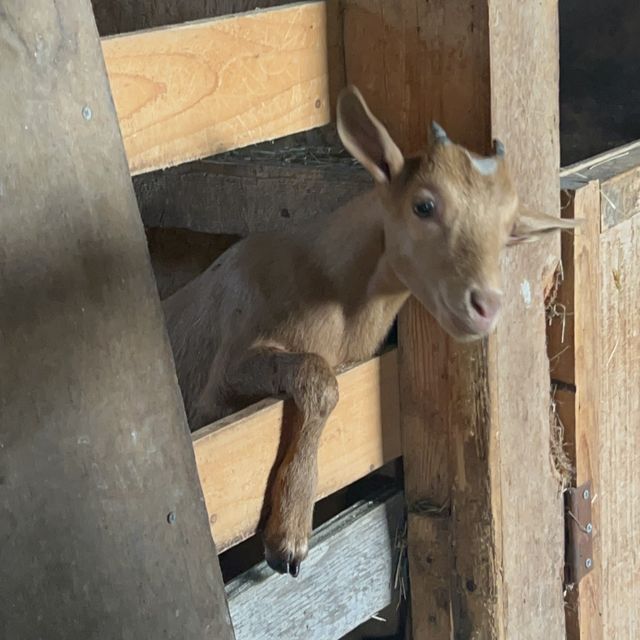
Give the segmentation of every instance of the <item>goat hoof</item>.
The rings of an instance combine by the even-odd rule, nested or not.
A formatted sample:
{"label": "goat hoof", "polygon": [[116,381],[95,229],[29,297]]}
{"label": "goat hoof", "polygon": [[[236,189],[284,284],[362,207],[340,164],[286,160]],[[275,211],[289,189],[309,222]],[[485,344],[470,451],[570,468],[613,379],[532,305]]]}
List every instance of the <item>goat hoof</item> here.
{"label": "goat hoof", "polygon": [[286,548],[278,547],[274,548],[267,544],[265,546],[265,558],[269,567],[280,574],[289,574],[294,578],[298,577],[300,570],[300,565],[306,554],[306,542],[300,550],[301,554]]}
{"label": "goat hoof", "polygon": [[300,563],[300,561],[296,559],[292,559],[292,560],[289,564],[289,572],[291,576],[295,578],[299,575]]}

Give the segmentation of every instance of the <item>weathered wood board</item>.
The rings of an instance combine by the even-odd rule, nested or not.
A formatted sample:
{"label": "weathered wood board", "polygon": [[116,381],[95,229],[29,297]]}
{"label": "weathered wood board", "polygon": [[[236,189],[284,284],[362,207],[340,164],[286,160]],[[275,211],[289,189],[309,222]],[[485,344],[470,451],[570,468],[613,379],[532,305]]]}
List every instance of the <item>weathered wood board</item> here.
{"label": "weathered wood board", "polygon": [[[194,433],[193,440],[198,469],[216,545],[220,551],[240,542],[255,533],[259,520],[269,476],[278,452],[283,420],[287,419],[287,405],[281,401],[267,400],[244,411],[219,421]],[[318,500],[361,478],[400,455],[397,352],[391,351],[338,375],[340,402],[328,421],[321,438],[318,459]]]}
{"label": "weathered wood board", "polygon": [[0,10],[0,237],[0,588],[0,637],[10,640],[133,639],[229,640],[233,638],[215,547],[212,543],[187,426],[117,122],[89,0],[5,0]]}
{"label": "weathered wood board", "polygon": [[309,2],[296,5],[105,38],[102,44],[110,82],[131,172],[135,174],[166,167],[325,124],[330,120],[329,59],[338,43],[328,40],[328,26],[325,2]]}
{"label": "weathered wood board", "polygon": [[[371,187],[372,183],[367,174],[348,159],[333,158],[308,164],[289,162],[287,155],[274,153],[275,160],[266,160],[267,151],[262,154],[248,152],[245,158],[223,162],[217,158],[186,164],[168,171],[154,172],[134,177],[134,186],[144,224],[148,227],[173,227],[214,234],[236,234],[242,236],[255,232],[282,229],[329,213]],[[313,148],[307,150],[311,159],[315,153]]]}
{"label": "weathered wood board", "polygon": [[318,529],[311,538],[309,555],[299,577],[294,580],[289,576],[274,574],[263,562],[230,583],[226,588],[237,640],[336,640],[388,605],[394,596],[399,553],[397,538],[402,535],[404,502],[401,492],[396,492],[354,505]]}
{"label": "weathered wood board", "polygon": [[[636,604],[640,595],[637,577],[640,572],[640,562],[635,551],[639,543],[640,513],[636,507],[640,491],[640,403],[637,392],[640,381],[640,332],[637,325],[640,268],[638,239],[640,216],[634,209],[638,191],[638,168],[640,164],[640,145],[635,143],[569,167],[563,172],[562,187],[567,199],[566,216],[585,219],[582,231],[563,243],[564,282],[559,291],[559,301],[566,309],[565,315],[557,314],[550,328],[550,346],[559,356],[551,375],[567,387],[562,394],[560,408],[574,460],[577,485],[589,480],[592,484],[594,568],[579,584],[573,605],[578,610],[568,618],[568,637],[577,640],[637,637],[640,633],[640,623]],[[564,344],[560,339],[562,323],[566,325]]]}
{"label": "weathered wood board", "polygon": [[602,567],[602,625],[604,638],[640,638],[640,614],[638,608],[640,597],[640,325],[640,215],[637,214],[604,232],[600,239],[600,286],[601,319],[599,353],[602,374],[600,424],[597,455],[599,468],[599,485],[595,493],[600,520],[599,536]]}
{"label": "weathered wood board", "polygon": [[[563,509],[559,486],[550,463],[549,374],[546,352],[543,296],[544,286],[560,255],[557,237],[534,246],[511,249],[504,256],[505,309],[497,332],[484,344],[464,348],[451,344],[417,304],[411,303],[400,317],[401,414],[406,494],[409,512],[409,554],[414,638],[449,639],[453,636],[497,638],[561,638],[565,628],[560,576],[563,562]],[[406,153],[423,148],[431,118],[436,118],[456,140],[480,152],[489,152],[492,137],[502,138],[524,204],[558,212],[558,30],[557,1],[529,2],[446,0],[425,3],[412,0],[391,3],[378,0],[344,0],[346,81],[356,84]]]}

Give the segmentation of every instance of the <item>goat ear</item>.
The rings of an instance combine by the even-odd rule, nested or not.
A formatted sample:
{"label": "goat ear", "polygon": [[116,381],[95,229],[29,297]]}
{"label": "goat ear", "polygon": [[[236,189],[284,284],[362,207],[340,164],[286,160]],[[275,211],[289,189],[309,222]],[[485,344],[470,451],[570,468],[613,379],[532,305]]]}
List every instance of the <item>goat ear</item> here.
{"label": "goat ear", "polygon": [[542,235],[558,230],[573,230],[584,221],[580,219],[569,219],[552,216],[525,208],[521,208],[519,216],[515,223],[510,235],[508,243],[510,245],[536,241]]}
{"label": "goat ear", "polygon": [[355,87],[351,86],[344,89],[338,98],[337,111],[337,130],[344,146],[369,172],[378,183],[387,183],[402,170],[404,163],[403,155],[385,128],[370,111],[360,93]]}

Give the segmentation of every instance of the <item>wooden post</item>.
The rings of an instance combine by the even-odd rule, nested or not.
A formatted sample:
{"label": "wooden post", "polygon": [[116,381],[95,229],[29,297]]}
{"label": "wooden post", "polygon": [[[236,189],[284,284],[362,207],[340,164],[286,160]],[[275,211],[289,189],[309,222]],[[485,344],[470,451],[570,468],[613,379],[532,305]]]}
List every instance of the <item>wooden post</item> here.
{"label": "wooden post", "polygon": [[0,637],[9,639],[140,638],[195,640],[229,640],[233,638],[215,547],[211,539],[192,449],[132,187],[89,0],[5,0],[0,11],[0,238]]}
{"label": "wooden post", "polygon": [[639,637],[640,627],[636,604],[640,595],[640,557],[634,551],[640,544],[640,512],[637,507],[640,490],[640,444],[638,388],[640,384],[640,344],[636,323],[640,277],[640,204],[637,197],[640,184],[640,141],[594,157],[563,170],[561,187],[565,201],[563,216],[583,219],[582,231],[563,240],[564,281],[558,292],[557,306],[560,310],[549,328],[549,350],[552,364],[551,375],[559,386],[556,402],[575,468],[577,486],[589,480],[591,487],[591,529],[593,570],[568,592],[567,637],[571,640],[595,640]]}
{"label": "wooden post", "polygon": [[[545,348],[544,285],[558,260],[559,242],[557,237],[536,245],[506,250],[504,258],[504,286],[507,303],[497,332],[484,343],[465,347],[452,343],[417,304],[411,301],[400,317],[401,416],[404,442],[405,488],[409,514],[409,552],[414,640],[462,638],[563,638],[564,631],[562,588],[563,546],[563,513],[560,489],[550,461],[549,370]],[[390,3],[379,0],[344,0],[346,80],[356,84],[407,153],[425,146],[430,119],[437,118],[454,139],[480,152],[489,152],[492,136],[502,138],[524,204],[558,212],[558,37],[557,4],[554,0],[512,2],[508,0],[406,0]]]}

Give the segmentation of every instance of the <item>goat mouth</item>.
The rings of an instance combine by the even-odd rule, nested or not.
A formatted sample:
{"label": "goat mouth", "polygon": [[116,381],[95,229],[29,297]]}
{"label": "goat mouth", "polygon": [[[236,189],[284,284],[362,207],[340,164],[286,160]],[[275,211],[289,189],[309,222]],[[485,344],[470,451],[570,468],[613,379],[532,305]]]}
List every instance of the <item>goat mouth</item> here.
{"label": "goat mouth", "polygon": [[480,332],[474,327],[469,319],[456,312],[447,304],[442,296],[439,301],[437,319],[443,328],[455,339],[461,342],[469,342],[483,338],[485,334]]}

